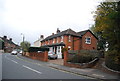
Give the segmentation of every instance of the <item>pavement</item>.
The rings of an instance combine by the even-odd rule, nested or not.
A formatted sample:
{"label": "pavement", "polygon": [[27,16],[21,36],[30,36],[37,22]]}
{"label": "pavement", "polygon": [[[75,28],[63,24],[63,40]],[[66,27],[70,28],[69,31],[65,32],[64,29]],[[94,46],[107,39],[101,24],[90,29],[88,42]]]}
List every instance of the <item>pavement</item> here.
{"label": "pavement", "polygon": [[88,77],[92,79],[108,79],[113,80],[111,79],[116,79],[120,81],[120,79],[119,75],[111,74],[104,72],[98,69],[90,68],[81,69],[79,68],[74,68],[65,66],[52,63],[48,62],[43,62],[38,60],[34,60],[24,56],[18,55],[17,58],[28,62],[34,63],[38,65],[47,66],[53,69],[66,72],[74,74]]}

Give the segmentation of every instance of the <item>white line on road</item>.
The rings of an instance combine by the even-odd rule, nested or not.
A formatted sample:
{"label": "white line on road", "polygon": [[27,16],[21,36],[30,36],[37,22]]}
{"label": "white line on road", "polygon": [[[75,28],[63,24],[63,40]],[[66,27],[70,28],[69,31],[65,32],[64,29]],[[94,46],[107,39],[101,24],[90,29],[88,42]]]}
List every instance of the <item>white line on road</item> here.
{"label": "white line on road", "polygon": [[5,55],[5,58],[17,64],[19,63],[9,58]]}
{"label": "white line on road", "polygon": [[19,63],[13,60],[10,60],[13,62],[17,64]]}
{"label": "white line on road", "polygon": [[42,74],[42,73],[38,71],[27,66],[23,65],[23,67],[24,67],[37,73]]}
{"label": "white line on road", "polygon": [[102,75],[96,74],[92,74],[92,75],[100,77],[105,77]]}

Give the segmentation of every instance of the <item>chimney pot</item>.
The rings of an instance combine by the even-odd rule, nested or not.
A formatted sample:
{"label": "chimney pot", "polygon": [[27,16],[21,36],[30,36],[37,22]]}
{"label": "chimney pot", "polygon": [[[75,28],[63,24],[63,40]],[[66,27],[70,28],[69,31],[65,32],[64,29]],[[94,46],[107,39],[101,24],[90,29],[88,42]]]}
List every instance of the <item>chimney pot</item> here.
{"label": "chimney pot", "polygon": [[44,37],[44,35],[40,35],[40,39],[43,39]]}
{"label": "chimney pot", "polygon": [[57,32],[55,33],[59,33],[60,32],[59,28],[57,28]]}
{"label": "chimney pot", "polygon": [[54,35],[54,33],[51,34]]}
{"label": "chimney pot", "polygon": [[12,41],[12,38],[8,39],[11,41]]}
{"label": "chimney pot", "polygon": [[7,36],[4,36],[5,39],[7,39]]}

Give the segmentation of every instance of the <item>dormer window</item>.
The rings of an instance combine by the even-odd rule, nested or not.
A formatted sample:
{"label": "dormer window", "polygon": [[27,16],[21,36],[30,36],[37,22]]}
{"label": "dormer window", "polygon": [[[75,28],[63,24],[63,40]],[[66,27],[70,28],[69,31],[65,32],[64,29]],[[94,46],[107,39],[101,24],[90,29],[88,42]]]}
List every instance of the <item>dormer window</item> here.
{"label": "dormer window", "polygon": [[91,44],[91,37],[86,37],[85,40],[86,45],[87,44]]}

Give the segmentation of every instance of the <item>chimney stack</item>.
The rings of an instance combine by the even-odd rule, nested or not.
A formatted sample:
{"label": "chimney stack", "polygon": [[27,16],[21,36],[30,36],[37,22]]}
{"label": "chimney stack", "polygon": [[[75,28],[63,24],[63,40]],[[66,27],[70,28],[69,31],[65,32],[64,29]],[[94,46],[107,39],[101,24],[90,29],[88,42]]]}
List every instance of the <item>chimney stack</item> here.
{"label": "chimney stack", "polygon": [[7,36],[2,37],[5,39],[7,39]]}
{"label": "chimney stack", "polygon": [[8,39],[11,41],[12,41],[12,38]]}
{"label": "chimney stack", "polygon": [[57,27],[57,32],[55,33],[60,33],[59,27],[58,29]]}
{"label": "chimney stack", "polygon": [[51,34],[54,35],[54,33]]}
{"label": "chimney stack", "polygon": [[44,35],[40,35],[40,39],[44,39]]}

